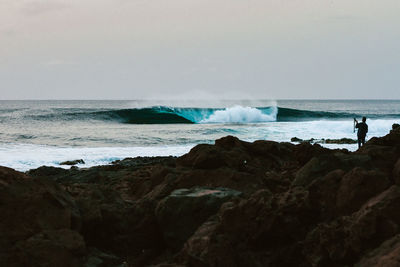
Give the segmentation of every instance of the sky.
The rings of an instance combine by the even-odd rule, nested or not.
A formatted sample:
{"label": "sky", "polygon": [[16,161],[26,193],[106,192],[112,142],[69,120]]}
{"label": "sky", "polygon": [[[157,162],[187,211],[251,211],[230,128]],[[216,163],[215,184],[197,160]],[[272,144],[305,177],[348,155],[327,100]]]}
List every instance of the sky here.
{"label": "sky", "polygon": [[0,99],[254,99],[400,99],[400,0],[117,0],[0,0]]}

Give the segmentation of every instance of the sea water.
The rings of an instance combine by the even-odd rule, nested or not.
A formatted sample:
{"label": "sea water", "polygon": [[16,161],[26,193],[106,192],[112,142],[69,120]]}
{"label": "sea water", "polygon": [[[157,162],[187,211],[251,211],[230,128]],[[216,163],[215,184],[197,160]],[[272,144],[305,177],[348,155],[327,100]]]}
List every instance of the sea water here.
{"label": "sea water", "polygon": [[[61,161],[83,159],[86,163],[78,166],[83,167],[105,164],[128,157],[145,156],[179,156],[189,152],[191,148],[200,143],[212,144],[217,139],[231,134],[245,141],[266,140],[289,142],[292,137],[304,139],[326,139],[355,138],[353,118],[360,120],[362,116],[366,116],[369,129],[367,140],[374,136],[382,136],[388,133],[393,123],[400,123],[400,101],[396,100],[260,100],[257,101],[240,101],[53,101],[0,101],[0,165],[24,171],[44,165],[57,167]],[[345,148],[352,151],[357,150],[357,145],[322,144],[330,148]]]}

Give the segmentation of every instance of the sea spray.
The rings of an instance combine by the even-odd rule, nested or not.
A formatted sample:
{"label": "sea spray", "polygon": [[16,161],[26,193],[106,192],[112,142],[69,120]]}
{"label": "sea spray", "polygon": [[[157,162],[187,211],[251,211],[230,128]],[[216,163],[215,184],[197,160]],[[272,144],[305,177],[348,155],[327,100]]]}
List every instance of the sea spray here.
{"label": "sea spray", "polygon": [[222,110],[217,110],[207,118],[200,121],[200,123],[256,123],[276,121],[277,111],[277,107],[273,107],[266,109],[262,110],[255,108],[249,107],[236,106],[228,108]]}

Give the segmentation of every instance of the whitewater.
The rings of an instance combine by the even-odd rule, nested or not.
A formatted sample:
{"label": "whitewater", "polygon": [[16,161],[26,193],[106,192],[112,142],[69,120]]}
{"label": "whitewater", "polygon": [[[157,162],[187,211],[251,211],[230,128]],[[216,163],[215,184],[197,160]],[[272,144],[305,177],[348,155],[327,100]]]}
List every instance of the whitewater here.
{"label": "whitewater", "polygon": [[[268,100],[250,101],[213,101],[168,103],[167,102],[142,101],[0,101],[0,165],[24,171],[44,165],[60,167],[59,163],[68,160],[83,159],[86,163],[77,166],[84,167],[106,164],[128,157],[147,156],[179,156],[186,153],[197,144],[204,143],[211,144],[217,139],[227,135],[232,135],[246,141],[265,140],[289,142],[292,137],[304,139],[324,139],[356,138],[353,127],[353,119],[367,115],[369,128],[368,138],[386,135],[391,128],[392,124],[400,122],[400,101],[376,100],[286,100],[272,101]],[[353,151],[357,149],[357,145],[343,145],[325,144],[330,148],[345,148]]]}

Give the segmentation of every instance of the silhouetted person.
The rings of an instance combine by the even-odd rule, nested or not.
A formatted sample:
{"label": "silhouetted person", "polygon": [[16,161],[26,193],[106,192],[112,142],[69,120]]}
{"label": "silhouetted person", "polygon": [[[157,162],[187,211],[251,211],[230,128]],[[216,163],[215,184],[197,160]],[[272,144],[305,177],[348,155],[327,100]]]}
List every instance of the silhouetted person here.
{"label": "silhouetted person", "polygon": [[355,128],[359,129],[358,130],[357,132],[358,142],[358,146],[359,148],[366,143],[365,142],[366,135],[368,131],[368,126],[366,123],[366,117],[363,117],[362,120],[362,122],[358,123],[358,122],[354,117],[355,124],[356,122]]}

